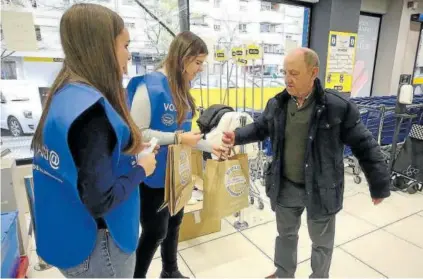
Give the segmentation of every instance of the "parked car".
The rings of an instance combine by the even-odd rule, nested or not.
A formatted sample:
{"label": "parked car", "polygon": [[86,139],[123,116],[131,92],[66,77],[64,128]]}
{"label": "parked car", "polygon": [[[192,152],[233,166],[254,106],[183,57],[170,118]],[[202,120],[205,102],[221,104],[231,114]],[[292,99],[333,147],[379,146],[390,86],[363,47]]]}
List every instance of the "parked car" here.
{"label": "parked car", "polygon": [[33,134],[37,125],[39,120],[40,110],[34,103],[30,98],[24,95],[16,94],[6,94],[2,91],[0,92],[1,104],[1,128],[9,131],[13,137],[17,137],[22,136],[26,134]]}

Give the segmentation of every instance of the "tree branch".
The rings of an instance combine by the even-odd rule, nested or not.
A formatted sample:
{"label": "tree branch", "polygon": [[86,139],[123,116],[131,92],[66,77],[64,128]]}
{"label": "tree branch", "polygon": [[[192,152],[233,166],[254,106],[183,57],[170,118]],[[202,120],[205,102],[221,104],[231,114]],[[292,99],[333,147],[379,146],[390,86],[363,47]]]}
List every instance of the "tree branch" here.
{"label": "tree branch", "polygon": [[1,55],[1,60],[5,59],[5,58],[9,57],[15,53],[15,51],[11,51],[9,54],[4,56],[4,54],[6,51],[5,49]]}
{"label": "tree branch", "polygon": [[133,0],[142,8],[155,20],[170,34],[174,37],[176,36],[174,32],[165,24],[158,18],[144,5],[138,0]]}

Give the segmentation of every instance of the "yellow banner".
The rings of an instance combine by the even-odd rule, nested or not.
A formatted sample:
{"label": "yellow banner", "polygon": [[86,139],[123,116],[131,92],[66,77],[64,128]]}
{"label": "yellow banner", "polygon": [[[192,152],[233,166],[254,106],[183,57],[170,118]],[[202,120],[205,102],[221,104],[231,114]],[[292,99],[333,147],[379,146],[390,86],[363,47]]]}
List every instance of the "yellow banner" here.
{"label": "yellow banner", "polygon": [[247,61],[245,57],[245,53],[244,48],[239,47],[235,47],[231,49],[232,55],[232,57],[236,62],[239,65],[243,66],[247,65]]}
{"label": "yellow banner", "polygon": [[246,51],[246,58],[247,60],[251,60],[260,59],[261,57],[261,50],[260,46],[254,45],[248,45]]}
{"label": "yellow banner", "polygon": [[215,53],[215,60],[218,61],[225,61],[227,60],[226,53],[224,49],[219,49],[221,50],[216,50]]}
{"label": "yellow banner", "polygon": [[63,58],[59,58],[43,57],[24,57],[24,62],[63,62],[64,60]]}
{"label": "yellow banner", "polygon": [[357,33],[351,33],[330,31],[329,33],[328,52],[326,69],[325,84],[326,88],[338,90],[340,92],[351,92],[352,88],[352,79],[354,67],[357,41]]}
{"label": "yellow banner", "polygon": [[234,59],[235,59],[239,56],[243,56],[243,49],[240,47],[233,47],[231,50],[233,60]]}
{"label": "yellow banner", "polygon": [[421,76],[417,76],[419,77],[414,77],[413,81],[413,85],[419,85],[423,84],[423,77]]}

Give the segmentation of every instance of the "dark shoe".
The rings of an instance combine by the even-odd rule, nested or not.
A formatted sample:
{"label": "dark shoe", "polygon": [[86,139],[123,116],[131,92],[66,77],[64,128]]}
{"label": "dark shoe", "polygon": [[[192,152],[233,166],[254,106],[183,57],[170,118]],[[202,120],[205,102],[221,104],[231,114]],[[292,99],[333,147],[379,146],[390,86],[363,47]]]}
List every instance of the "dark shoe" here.
{"label": "dark shoe", "polygon": [[162,271],[161,276],[160,274],[160,278],[184,278],[189,279],[189,277],[183,276],[179,270],[176,271],[170,272],[168,272]]}

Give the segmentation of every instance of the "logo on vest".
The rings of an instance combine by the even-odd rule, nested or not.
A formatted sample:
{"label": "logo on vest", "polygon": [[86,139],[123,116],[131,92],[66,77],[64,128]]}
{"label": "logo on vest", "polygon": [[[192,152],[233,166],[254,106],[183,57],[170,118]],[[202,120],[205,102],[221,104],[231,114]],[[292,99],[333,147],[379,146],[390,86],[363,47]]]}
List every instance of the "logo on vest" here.
{"label": "logo on vest", "polygon": [[41,156],[44,160],[48,161],[51,168],[55,170],[56,170],[59,168],[60,164],[60,158],[58,154],[58,153],[53,150],[49,150],[47,146],[44,145],[43,147],[37,150],[37,154]]}
{"label": "logo on vest", "polygon": [[232,166],[226,171],[224,181],[225,187],[229,194],[233,197],[238,197],[240,196],[246,191],[247,187],[247,182],[242,170],[241,166],[238,164]]}
{"label": "logo on vest", "polygon": [[50,152],[49,159],[49,163],[52,168],[56,170],[57,168],[58,170],[60,162],[60,158],[59,156],[55,151],[51,150]]}
{"label": "logo on vest", "polygon": [[173,114],[167,113],[163,115],[161,119],[162,123],[166,126],[172,126],[175,122],[175,118]]}
{"label": "logo on vest", "polygon": [[167,113],[167,111],[176,112],[176,108],[174,104],[168,103],[164,103],[164,108]]}

